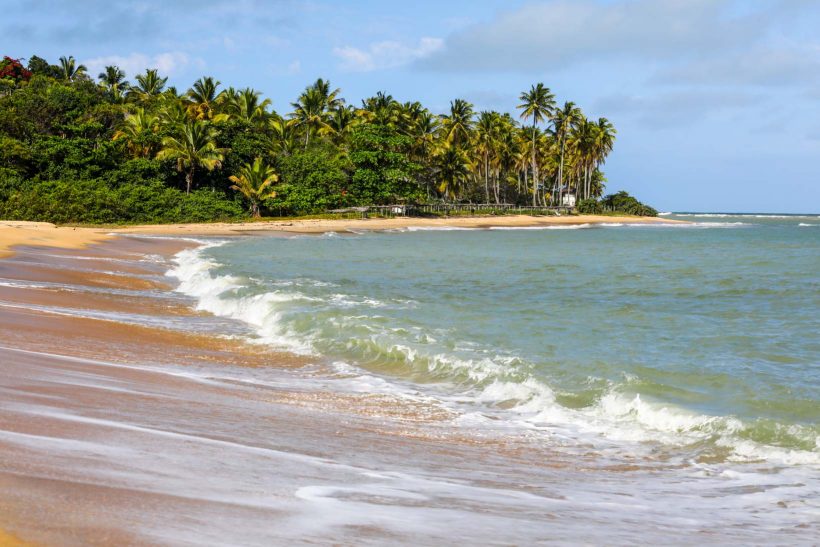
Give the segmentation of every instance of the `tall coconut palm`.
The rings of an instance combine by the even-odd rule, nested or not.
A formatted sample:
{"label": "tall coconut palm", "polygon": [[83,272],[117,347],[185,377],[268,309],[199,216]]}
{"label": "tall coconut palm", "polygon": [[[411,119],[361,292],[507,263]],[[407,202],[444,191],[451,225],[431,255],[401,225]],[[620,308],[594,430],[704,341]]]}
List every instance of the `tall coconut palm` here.
{"label": "tall coconut palm", "polygon": [[257,157],[252,164],[246,164],[241,167],[238,174],[230,176],[228,179],[234,183],[230,188],[243,194],[249,203],[250,211],[255,219],[260,217],[260,205],[264,200],[272,198],[276,196],[276,192],[270,188],[278,180],[278,176],[273,168],[265,163],[260,157]]}
{"label": "tall coconut palm", "polygon": [[186,98],[190,112],[193,118],[201,120],[210,119],[213,117],[213,103],[216,101],[218,94],[217,90],[221,82],[209,76],[198,79],[186,93]]}
{"label": "tall coconut palm", "polygon": [[177,170],[185,173],[186,185],[186,193],[190,193],[193,186],[195,173],[198,168],[204,168],[210,171],[221,166],[224,150],[218,148],[215,141],[216,131],[209,123],[197,120],[189,120],[186,124],[179,128],[176,134],[163,138],[162,143],[163,147],[157,155],[157,159],[167,159],[176,160]]}
{"label": "tall coconut palm", "polygon": [[350,131],[356,124],[359,119],[356,115],[354,106],[348,106],[340,105],[330,111],[328,119],[328,124],[329,130],[335,142],[340,145],[344,142]]}
{"label": "tall coconut palm", "polygon": [[571,130],[579,121],[583,115],[580,109],[576,106],[574,102],[566,101],[562,107],[554,112],[552,119],[554,130],[554,134],[559,146],[558,192],[559,196],[559,204],[563,204],[564,176],[564,164],[567,138]]}
{"label": "tall coconut palm", "polygon": [[545,87],[543,83],[539,83],[532,86],[529,92],[522,92],[519,98],[521,102],[517,107],[521,112],[520,117],[523,119],[532,118],[532,126],[531,165],[533,177],[533,206],[537,205],[538,189],[540,182],[536,153],[537,124],[549,119],[552,115],[555,109],[555,98],[549,88]]}
{"label": "tall coconut palm", "polygon": [[85,75],[88,68],[81,64],[77,65],[76,61],[73,56],[65,57],[64,56],[59,58],[61,75],[64,80],[73,81]]}
{"label": "tall coconut palm", "polygon": [[412,145],[410,150],[411,158],[423,167],[418,172],[418,184],[424,187],[428,197],[430,197],[433,183],[433,169],[431,163],[431,158],[437,142],[437,137],[440,127],[440,118],[426,109],[414,114],[407,128],[408,135],[412,140]]}
{"label": "tall coconut palm", "polygon": [[[496,112],[482,111],[479,114],[476,124],[476,151],[480,156],[482,163],[482,169],[484,180],[486,204],[490,202],[490,163],[491,157],[495,156],[500,129],[501,121],[500,115]],[[497,201],[498,192],[494,191]]]}
{"label": "tall coconut palm", "polygon": [[162,93],[168,78],[161,78],[156,69],[146,69],[146,72],[135,77],[137,84],[130,89],[129,94],[139,100],[146,100]]}
{"label": "tall coconut palm", "polygon": [[269,121],[269,126],[273,135],[273,140],[271,144],[272,151],[276,154],[285,156],[289,156],[295,152],[299,145],[299,140],[297,135],[295,126],[291,123],[287,122],[279,117],[275,117]]}
{"label": "tall coconut palm", "polygon": [[323,106],[324,110],[330,111],[339,108],[345,104],[345,100],[339,96],[341,92],[341,88],[338,88],[331,90],[331,85],[329,80],[323,80],[322,78],[318,78],[311,87],[322,97]]}
{"label": "tall coconut palm", "polygon": [[[595,170],[597,171],[601,165],[605,163],[607,157],[613,150],[615,138],[617,132],[614,126],[607,118],[602,117],[597,120],[597,129],[595,149]],[[588,180],[587,187],[587,196],[588,198],[592,191],[593,176],[591,175]]]}
{"label": "tall coconut palm", "polygon": [[[494,188],[496,203],[499,203],[500,197],[506,204],[509,184],[513,174],[516,170],[518,156],[520,152],[520,142],[518,138],[517,125],[514,119],[508,114],[502,114],[499,118],[495,148],[495,163],[496,171]],[[500,182],[504,182],[504,187],[501,186]],[[519,179],[516,173],[515,180]]]}
{"label": "tall coconut palm", "polygon": [[573,152],[572,157],[576,173],[579,184],[576,184],[576,194],[579,199],[588,197],[587,190],[588,184],[594,164],[597,151],[598,127],[599,126],[583,117],[576,123],[569,140],[572,144],[571,148]]}
{"label": "tall coconut palm", "polygon": [[462,192],[470,174],[472,167],[466,152],[461,149],[451,145],[447,145],[442,149],[437,158],[436,164],[437,172],[440,182],[439,191],[444,197],[456,201]]}
{"label": "tall coconut palm", "polygon": [[314,87],[308,87],[300,96],[296,102],[292,103],[294,110],[291,114],[291,119],[290,123],[304,131],[304,148],[307,149],[311,135],[316,133],[328,127],[325,114],[325,97],[321,90]]}
{"label": "tall coconut palm", "polygon": [[188,112],[182,102],[175,97],[169,96],[164,93],[159,99],[159,108],[157,112],[158,123],[160,127],[166,131],[174,132],[187,123],[190,119]]}
{"label": "tall coconut palm", "polygon": [[232,93],[227,90],[223,93],[225,99],[223,102],[225,111],[228,115],[241,120],[249,124],[261,124],[265,123],[270,115],[267,109],[271,104],[270,99],[260,100],[261,93],[250,88],[247,88],[237,91],[231,89]]}
{"label": "tall coconut palm", "polygon": [[462,99],[456,99],[450,102],[450,111],[448,115],[442,116],[442,127],[447,141],[457,147],[461,147],[469,141],[470,135],[474,124],[473,120],[474,112],[472,104]]}
{"label": "tall coconut palm", "polygon": [[392,96],[382,91],[378,91],[375,96],[362,100],[362,108],[356,112],[359,117],[373,124],[391,127],[396,127],[400,120],[401,114],[400,105]]}
{"label": "tall coconut palm", "polygon": [[117,66],[106,66],[103,73],[102,71],[98,76],[101,85],[115,102],[120,102],[122,99],[122,92],[129,87],[129,83],[125,79],[126,73]]}
{"label": "tall coconut palm", "polygon": [[127,146],[133,157],[138,158],[150,158],[156,150],[155,133],[158,123],[158,117],[145,112],[143,108],[137,108],[134,113],[128,115],[121,126],[113,135],[113,140],[126,139]]}

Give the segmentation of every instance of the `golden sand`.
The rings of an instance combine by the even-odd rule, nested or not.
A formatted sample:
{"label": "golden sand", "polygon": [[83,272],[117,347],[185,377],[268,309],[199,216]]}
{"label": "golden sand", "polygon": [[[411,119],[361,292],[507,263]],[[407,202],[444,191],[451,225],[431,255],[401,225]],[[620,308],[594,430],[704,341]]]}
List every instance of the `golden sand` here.
{"label": "golden sand", "polygon": [[249,232],[266,231],[304,233],[343,232],[353,230],[386,230],[413,227],[451,227],[474,228],[505,227],[522,227],[614,223],[671,223],[682,222],[651,217],[590,215],[554,216],[506,215],[508,216],[488,216],[433,218],[406,217],[370,219],[341,219],[337,220],[315,219],[234,223],[185,224],[167,225],[149,225],[120,228],[112,231],[120,233],[177,235],[236,235]]}
{"label": "golden sand", "polygon": [[68,226],[59,227],[51,223],[14,221],[0,221],[0,258],[13,254],[12,247],[21,245],[76,249],[109,239],[116,233],[131,234],[154,234],[184,236],[209,236],[238,235],[251,232],[317,233],[333,231],[342,232],[354,230],[386,230],[413,227],[460,227],[465,228],[522,227],[614,223],[674,223],[679,221],[649,217],[586,215],[541,217],[525,215],[491,216],[436,218],[401,217],[386,219],[310,219],[279,221],[265,221],[230,223],[205,223],[154,225],[143,225],[113,228],[72,227]]}
{"label": "golden sand", "polygon": [[40,246],[74,249],[82,248],[94,243],[111,238],[103,230],[94,228],[57,227],[52,223],[12,221],[0,221],[0,257],[12,255],[11,247],[19,245]]}
{"label": "golden sand", "polygon": [[0,529],[0,547],[22,547],[32,545],[32,544],[23,541],[11,534],[4,531],[5,530]]}

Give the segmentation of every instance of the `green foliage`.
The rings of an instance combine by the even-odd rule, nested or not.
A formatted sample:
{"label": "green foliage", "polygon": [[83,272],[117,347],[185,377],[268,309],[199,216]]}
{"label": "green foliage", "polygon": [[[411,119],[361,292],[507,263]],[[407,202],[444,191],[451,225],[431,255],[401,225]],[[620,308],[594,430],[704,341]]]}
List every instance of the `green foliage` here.
{"label": "green foliage", "polygon": [[129,183],[113,188],[100,179],[73,182],[67,181],[50,181],[21,188],[4,189],[0,185],[0,197],[5,192],[7,197],[0,202],[0,217],[15,220],[30,220],[60,223],[91,223],[96,224],[198,222],[217,220],[236,220],[246,216],[239,202],[227,199],[225,195],[203,190],[195,191],[189,196],[180,190],[168,187],[157,181],[142,185]]}
{"label": "green foliage", "polygon": [[587,199],[583,199],[578,202],[576,206],[577,211],[582,214],[599,214],[603,212],[603,205],[597,200],[593,198],[589,198]]}
{"label": "green foliage", "polygon": [[282,159],[279,164],[280,182],[276,187],[277,196],[267,203],[269,210],[278,216],[287,215],[302,215],[322,212],[327,210],[349,206],[356,203],[348,190],[349,181],[348,164],[343,158],[334,154],[332,150],[322,147],[313,147],[305,151]]}
{"label": "green foliage", "polygon": [[27,67],[34,75],[50,77],[51,78],[59,78],[61,71],[59,66],[49,64],[45,59],[33,54],[29,59]]}
{"label": "green foliage", "polygon": [[623,213],[631,215],[644,216],[658,216],[658,211],[642,203],[624,191],[606,196],[602,199],[601,203],[606,210],[610,211]]}
{"label": "green foliage", "polygon": [[[253,214],[296,215],[315,214],[356,205],[378,205],[436,200],[548,205],[557,184],[584,198],[601,196],[605,179],[600,169],[612,148],[616,131],[605,118],[589,121],[572,102],[556,113],[553,93],[540,83],[521,96],[521,122],[502,112],[475,112],[471,103],[461,99],[452,100],[448,113],[437,115],[417,102],[400,103],[385,91],[362,101],[361,109],[345,103],[340,91],[321,78],[305,88],[284,116],[271,110],[271,102],[256,90],[225,87],[206,75],[186,90],[166,86],[168,79],[153,69],[131,76],[116,66],[109,66],[94,79],[72,56],[62,56],[58,65],[33,55],[26,68],[10,57],[0,61],[0,217],[61,222],[178,222],[241,218],[243,196]],[[613,208],[634,214],[654,214],[654,210],[618,193],[604,202],[581,200],[579,210],[592,211]],[[275,194],[263,184],[262,165],[279,173]]]}
{"label": "green foliage", "polygon": [[403,200],[417,201],[423,198],[423,192],[416,183],[416,176],[421,167],[409,159],[409,151],[412,144],[412,140],[387,126],[364,124],[357,127],[352,131],[349,157],[354,170],[349,189],[354,201],[363,204],[388,204]]}

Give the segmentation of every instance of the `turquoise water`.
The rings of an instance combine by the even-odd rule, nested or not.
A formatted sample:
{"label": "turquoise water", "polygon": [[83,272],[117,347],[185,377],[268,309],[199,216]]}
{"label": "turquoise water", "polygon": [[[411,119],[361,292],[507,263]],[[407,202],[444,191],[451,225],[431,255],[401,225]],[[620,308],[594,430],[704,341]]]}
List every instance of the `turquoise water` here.
{"label": "turquoise water", "polygon": [[198,298],[200,308],[245,322],[254,341],[316,356],[335,366],[342,379],[354,373],[437,399],[469,420],[544,431],[567,442],[592,442],[627,451],[660,450],[693,461],[765,462],[817,466],[820,457],[820,216],[665,216],[695,224],[656,226],[611,225],[545,229],[417,230],[312,236],[245,238],[180,254],[176,275],[183,281],[180,290]]}

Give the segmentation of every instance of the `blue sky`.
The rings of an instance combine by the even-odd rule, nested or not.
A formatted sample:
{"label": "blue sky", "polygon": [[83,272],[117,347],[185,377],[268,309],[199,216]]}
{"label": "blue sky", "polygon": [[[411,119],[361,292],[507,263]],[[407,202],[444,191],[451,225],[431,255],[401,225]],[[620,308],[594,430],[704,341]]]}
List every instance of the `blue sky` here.
{"label": "blue sky", "polygon": [[352,104],[383,89],[401,100],[419,100],[436,112],[444,112],[452,98],[467,98],[479,109],[514,110],[519,92],[541,80],[562,100],[575,100],[589,117],[607,116],[618,127],[617,145],[607,164],[608,190],[625,189],[662,210],[820,212],[820,2],[809,0],[573,0],[540,1],[452,0],[400,2],[381,1],[199,0],[0,0],[2,54],[23,58],[35,54],[54,62],[62,55],[74,55],[96,75],[105,64],[119,64],[131,76],[147,67],[159,67],[179,89],[186,89],[196,78],[207,74],[236,87],[250,86],[262,91],[282,113],[303,88],[318,77],[329,78]]}

